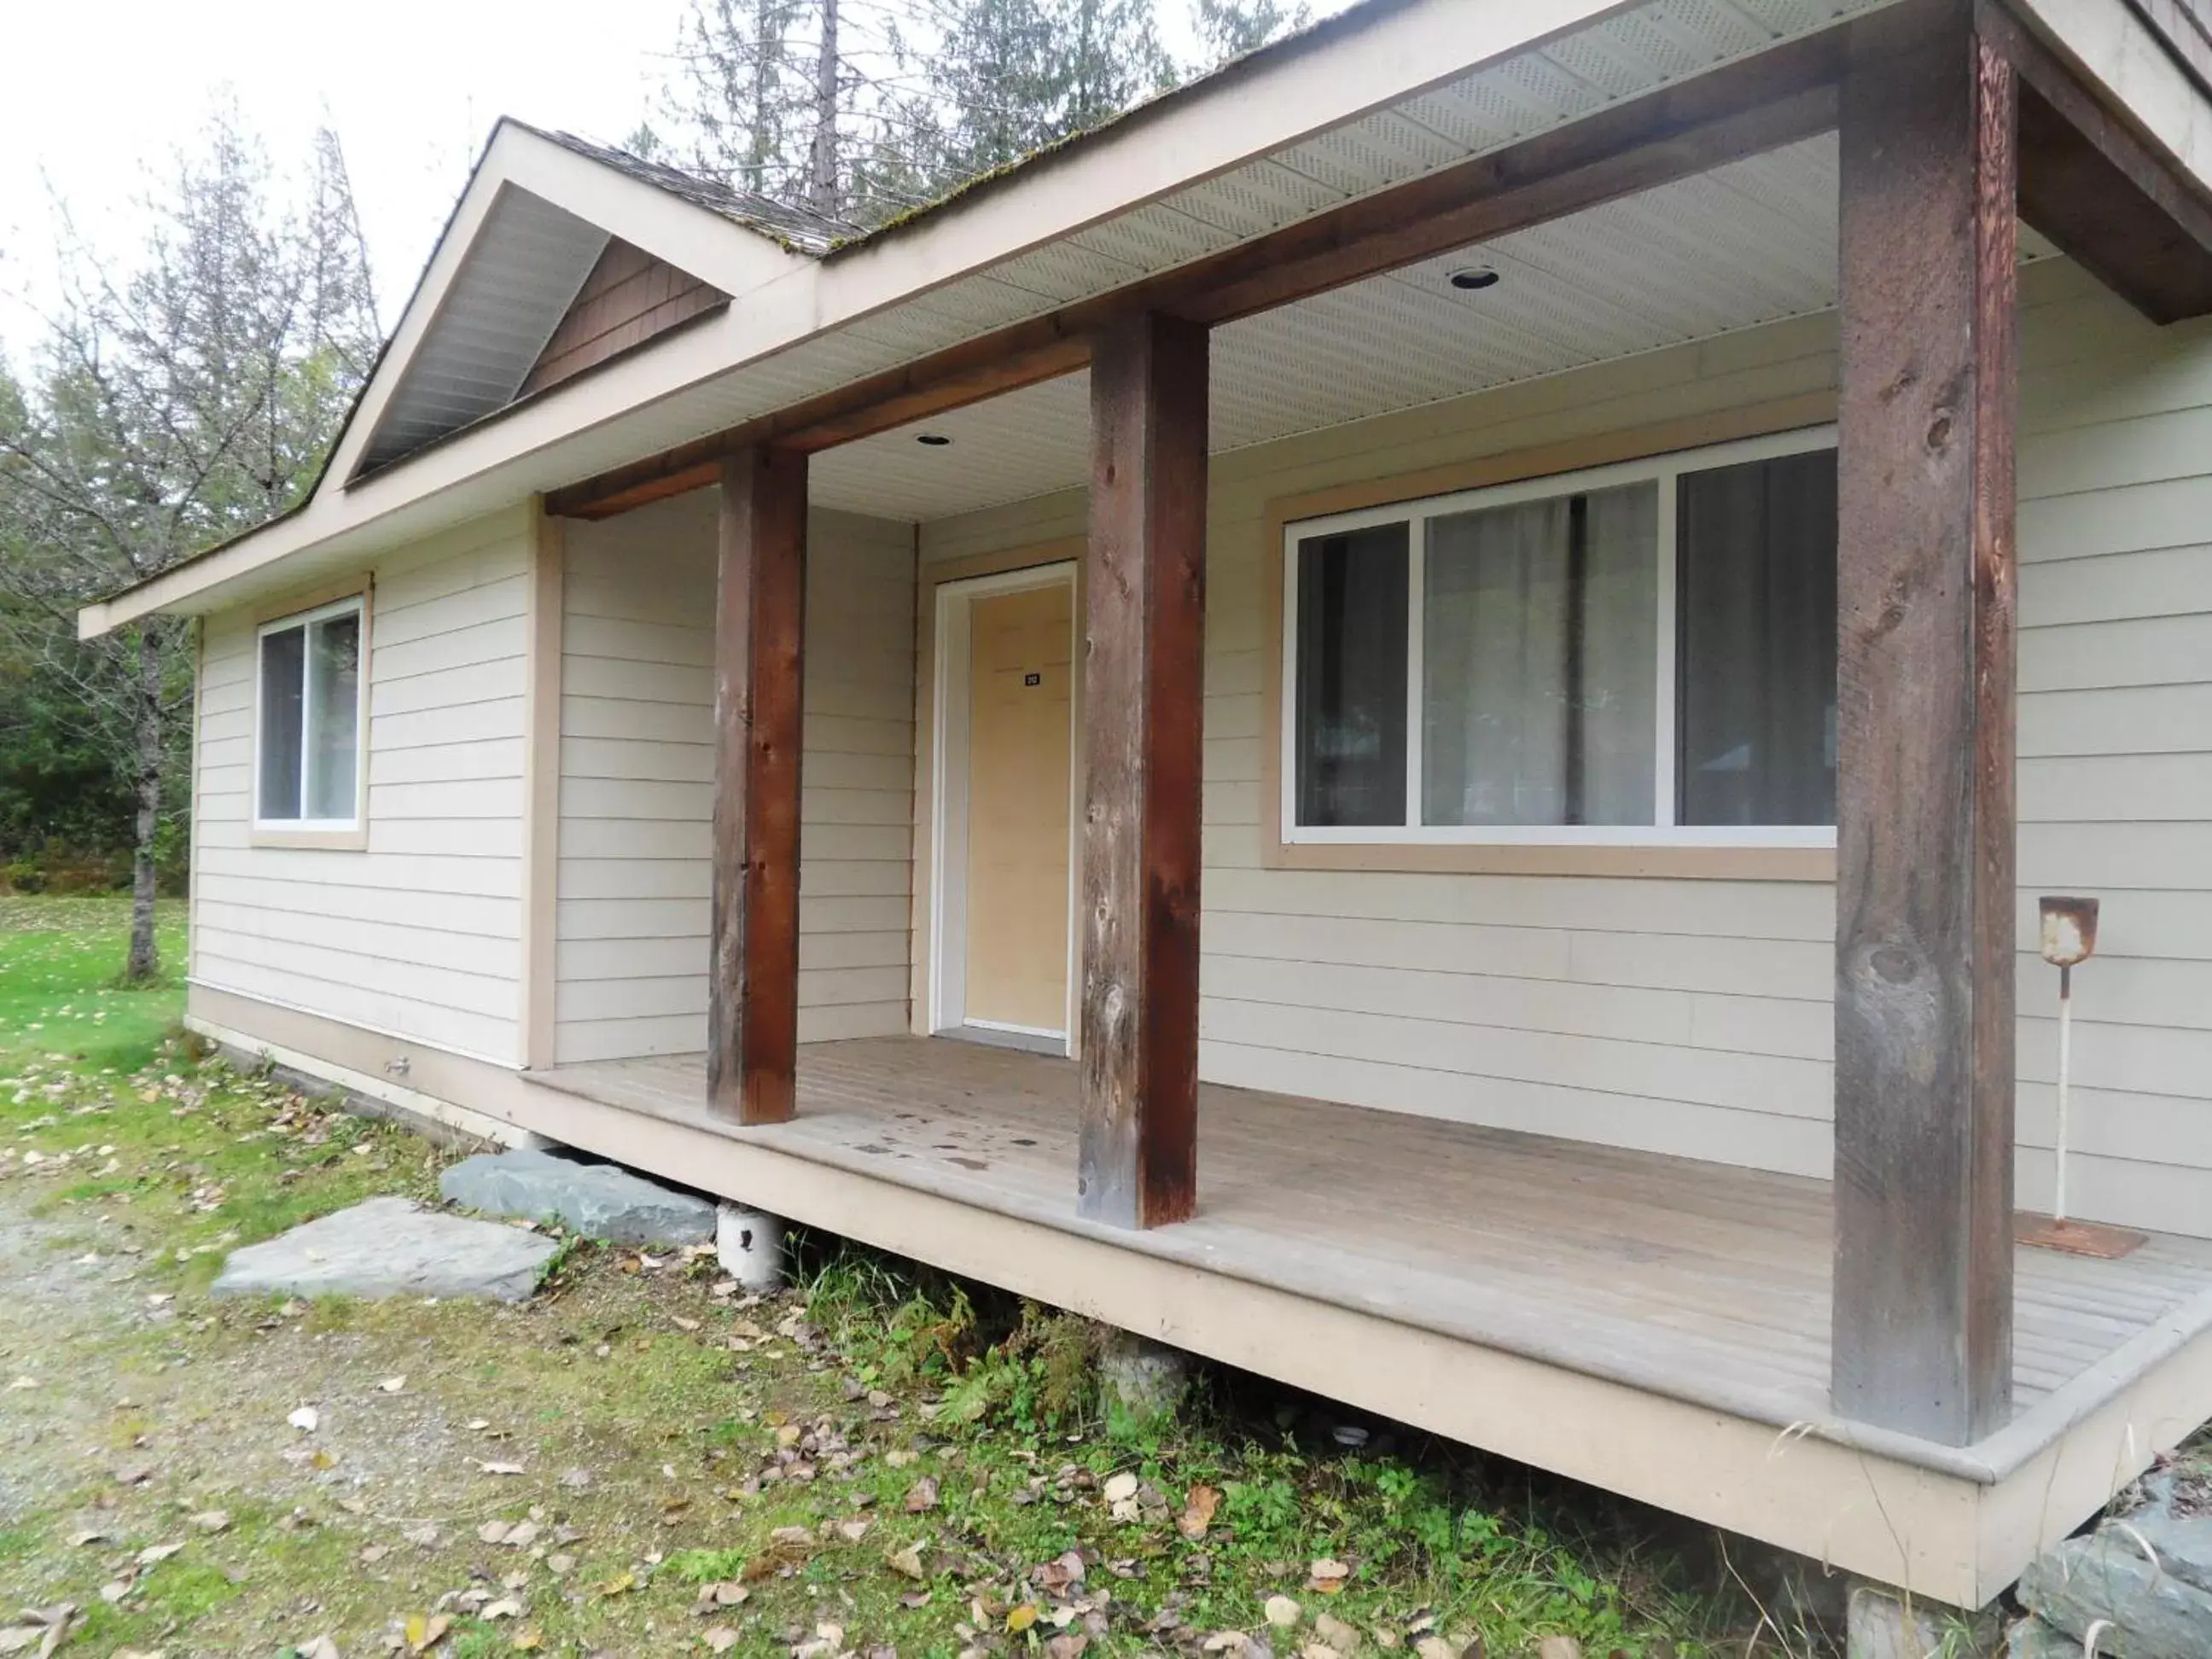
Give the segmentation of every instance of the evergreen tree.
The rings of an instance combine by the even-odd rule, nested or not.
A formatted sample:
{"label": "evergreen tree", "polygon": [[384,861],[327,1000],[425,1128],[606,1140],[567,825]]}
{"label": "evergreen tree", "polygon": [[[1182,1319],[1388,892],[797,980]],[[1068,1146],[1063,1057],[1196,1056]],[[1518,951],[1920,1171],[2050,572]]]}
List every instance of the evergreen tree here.
{"label": "evergreen tree", "polygon": [[0,390],[0,542],[12,544],[0,566],[0,644],[13,665],[32,665],[39,693],[20,707],[72,705],[83,735],[96,738],[132,799],[133,924],[127,975],[140,979],[157,971],[153,923],[157,839],[173,806],[189,729],[191,667],[188,627],[176,617],[150,617],[98,641],[76,641],[75,610],[263,522],[302,499],[373,356],[380,339],[362,239],[341,150],[334,136],[319,135],[295,200],[286,204],[263,150],[228,105],[216,108],[197,151],[178,156],[172,177],[140,204],[152,228],[137,258],[115,262],[73,237],[63,209],[58,294],[25,383]]}

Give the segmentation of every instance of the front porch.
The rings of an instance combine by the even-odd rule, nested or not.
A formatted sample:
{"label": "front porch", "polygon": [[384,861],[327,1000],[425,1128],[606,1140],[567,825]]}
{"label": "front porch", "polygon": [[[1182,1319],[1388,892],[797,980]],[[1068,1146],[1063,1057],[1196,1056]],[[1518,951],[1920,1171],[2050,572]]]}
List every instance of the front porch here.
{"label": "front porch", "polygon": [[1072,1062],[956,1040],[894,1037],[805,1045],[799,1052],[796,1117],[741,1130],[710,1113],[701,1055],[558,1066],[531,1079],[587,1109],[548,1132],[645,1164],[671,1131],[666,1170],[753,1203],[1318,1389],[1354,1403],[1947,1600],[1978,1605],[2106,1498],[2112,1486],[2212,1410],[2212,1242],[2161,1236],[2119,1261],[2021,1249],[2015,1257],[2013,1420],[1977,1443],[1958,1449],[1837,1419],[1827,1406],[1832,1219],[1827,1182],[1209,1085],[1199,1089],[1205,1176],[1196,1216],[1177,1227],[1130,1231],[1083,1218],[1075,1202],[1079,1080]]}

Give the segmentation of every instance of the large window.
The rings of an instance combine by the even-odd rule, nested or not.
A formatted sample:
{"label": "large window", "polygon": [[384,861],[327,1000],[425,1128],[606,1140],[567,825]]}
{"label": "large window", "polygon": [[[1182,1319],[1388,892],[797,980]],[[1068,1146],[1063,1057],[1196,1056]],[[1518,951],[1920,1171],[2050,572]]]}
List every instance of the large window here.
{"label": "large window", "polygon": [[360,734],[362,720],[363,602],[357,597],[264,625],[258,636],[256,820],[276,830],[352,830],[359,826]]}
{"label": "large window", "polygon": [[1832,433],[1820,430],[1291,525],[1285,531],[1283,826],[1285,841],[1830,845],[1835,787],[1836,489]]}

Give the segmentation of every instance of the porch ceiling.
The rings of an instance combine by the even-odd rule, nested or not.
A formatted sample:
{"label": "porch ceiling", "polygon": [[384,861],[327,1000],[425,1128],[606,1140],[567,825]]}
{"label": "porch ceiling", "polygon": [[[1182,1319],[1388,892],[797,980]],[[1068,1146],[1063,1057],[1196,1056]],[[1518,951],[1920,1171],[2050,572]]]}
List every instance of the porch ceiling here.
{"label": "porch ceiling", "polygon": [[[1216,453],[1834,307],[1837,295],[1837,141],[1832,133],[1218,328],[1212,340],[1211,443]],[[1078,373],[815,455],[810,495],[819,504],[903,520],[927,520],[1078,486],[1089,473],[1088,380]],[[1493,267],[1503,280],[1489,289],[1465,293],[1449,285],[1449,273],[1474,264]],[[2047,255],[2049,246],[2022,228],[2024,257]],[[951,439],[945,447],[917,443],[923,432]]]}

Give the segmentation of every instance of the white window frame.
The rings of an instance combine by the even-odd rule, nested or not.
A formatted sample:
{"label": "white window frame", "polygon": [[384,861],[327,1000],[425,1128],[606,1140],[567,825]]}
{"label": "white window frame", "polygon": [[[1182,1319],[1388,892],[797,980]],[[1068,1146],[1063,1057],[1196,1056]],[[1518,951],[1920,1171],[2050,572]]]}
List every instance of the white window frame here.
{"label": "white window frame", "polygon": [[[1837,428],[1828,424],[1509,483],[1285,523],[1280,550],[1281,634],[1279,801],[1280,840],[1286,845],[1588,846],[1641,848],[1835,848],[1833,825],[1684,825],[1677,819],[1677,611],[1676,485],[1680,474],[1837,447]],[[1474,510],[1644,483],[1657,485],[1654,820],[1650,824],[1426,825],[1417,823],[1422,801],[1424,600],[1427,520]],[[1400,825],[1312,826],[1297,823],[1297,548],[1314,537],[1402,523],[1408,526],[1407,823]]]}
{"label": "white window frame", "polygon": [[[257,836],[274,838],[355,836],[365,829],[369,693],[369,617],[366,593],[356,592],[331,602],[262,622],[256,629],[252,665],[254,721],[252,759],[253,813],[252,828]],[[297,628],[311,629],[314,624],[349,614],[358,617],[358,659],[356,694],[354,813],[346,818],[270,818],[263,811],[264,747],[270,730],[264,697],[264,649],[268,636]],[[301,714],[298,737],[301,746],[301,791],[302,805],[312,796],[308,770],[312,762],[311,737],[319,712],[307,641],[303,640]]]}

